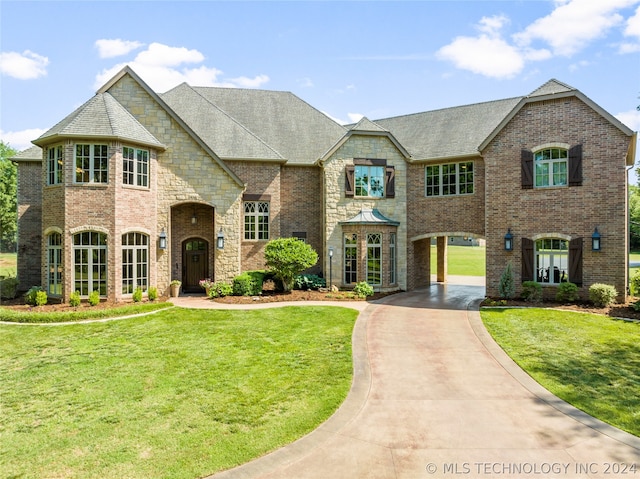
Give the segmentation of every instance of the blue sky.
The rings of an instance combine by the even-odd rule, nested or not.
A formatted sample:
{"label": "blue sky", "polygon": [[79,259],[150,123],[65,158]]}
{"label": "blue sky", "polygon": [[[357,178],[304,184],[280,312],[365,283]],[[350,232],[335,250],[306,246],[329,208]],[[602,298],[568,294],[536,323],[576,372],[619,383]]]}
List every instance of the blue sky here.
{"label": "blue sky", "polygon": [[640,37],[640,0],[472,1],[318,1],[314,2],[116,1],[0,1],[0,139],[20,150],[95,94],[96,90],[127,63],[154,89],[161,93],[184,81],[195,86],[225,86],[290,91],[341,123],[355,122],[362,116],[375,119],[504,98],[526,95],[553,77],[575,87],[634,130],[640,129]]}

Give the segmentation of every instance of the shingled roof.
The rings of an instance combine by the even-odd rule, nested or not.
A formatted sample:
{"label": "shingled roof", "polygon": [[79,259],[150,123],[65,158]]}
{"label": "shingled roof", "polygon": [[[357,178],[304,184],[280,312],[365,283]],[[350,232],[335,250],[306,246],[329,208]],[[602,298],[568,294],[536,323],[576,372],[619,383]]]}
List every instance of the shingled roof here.
{"label": "shingled roof", "polygon": [[164,149],[164,145],[159,141],[143,126],[116,100],[108,93],[98,93],[88,101],[46,132],[32,143],[41,146],[58,139],[68,137],[78,138],[115,139],[129,141],[148,146]]}

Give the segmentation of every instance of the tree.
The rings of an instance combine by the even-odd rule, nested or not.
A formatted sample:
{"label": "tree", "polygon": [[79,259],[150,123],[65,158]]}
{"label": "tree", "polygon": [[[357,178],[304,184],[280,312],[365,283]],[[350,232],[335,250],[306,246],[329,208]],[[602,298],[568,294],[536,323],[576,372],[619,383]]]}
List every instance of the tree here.
{"label": "tree", "polygon": [[5,251],[15,251],[17,224],[17,167],[8,159],[15,155],[16,151],[2,141],[0,141],[0,252]]}
{"label": "tree", "polygon": [[314,265],[318,260],[318,255],[312,247],[303,241],[297,238],[281,238],[270,241],[265,247],[265,258],[267,267],[274,272],[276,277],[282,281],[285,293],[292,290],[294,277]]}
{"label": "tree", "polygon": [[631,233],[630,242],[631,249],[635,250],[640,248],[640,188],[636,186],[630,185],[629,188],[630,192],[629,199],[629,211],[630,233]]}

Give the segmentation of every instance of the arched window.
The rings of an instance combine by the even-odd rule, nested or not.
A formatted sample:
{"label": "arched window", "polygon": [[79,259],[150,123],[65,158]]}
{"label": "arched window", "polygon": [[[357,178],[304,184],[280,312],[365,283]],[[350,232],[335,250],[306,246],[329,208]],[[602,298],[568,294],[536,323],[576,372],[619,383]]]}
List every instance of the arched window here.
{"label": "arched window", "polygon": [[148,259],[149,255],[148,250],[149,238],[146,234],[132,232],[122,235],[122,294],[132,294],[138,287],[145,291],[148,289]]}
{"label": "arched window", "polygon": [[564,186],[568,185],[568,150],[561,148],[545,148],[534,153],[535,177],[535,187],[541,187]]}
{"label": "arched window", "polygon": [[569,241],[555,238],[543,238],[535,241],[535,249],[536,281],[540,283],[551,284],[558,284],[569,281]]}
{"label": "arched window", "polygon": [[47,240],[47,294],[53,296],[58,296],[62,295],[63,275],[62,246],[62,234],[55,232],[47,235]]}
{"label": "arched window", "polygon": [[74,291],[79,291],[82,296],[87,296],[94,291],[98,291],[101,296],[107,296],[107,235],[96,231],[87,231],[73,235],[74,268]]}

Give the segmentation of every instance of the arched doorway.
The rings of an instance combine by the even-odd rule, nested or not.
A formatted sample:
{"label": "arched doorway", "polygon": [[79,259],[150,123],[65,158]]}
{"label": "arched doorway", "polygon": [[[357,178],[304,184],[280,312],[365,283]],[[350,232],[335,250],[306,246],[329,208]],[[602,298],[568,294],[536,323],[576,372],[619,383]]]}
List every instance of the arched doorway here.
{"label": "arched doorway", "polygon": [[209,242],[201,238],[189,238],[182,242],[183,273],[182,286],[184,292],[191,293],[195,293],[203,291],[199,284],[199,281],[209,277],[208,258]]}

